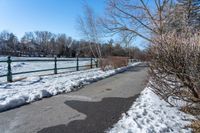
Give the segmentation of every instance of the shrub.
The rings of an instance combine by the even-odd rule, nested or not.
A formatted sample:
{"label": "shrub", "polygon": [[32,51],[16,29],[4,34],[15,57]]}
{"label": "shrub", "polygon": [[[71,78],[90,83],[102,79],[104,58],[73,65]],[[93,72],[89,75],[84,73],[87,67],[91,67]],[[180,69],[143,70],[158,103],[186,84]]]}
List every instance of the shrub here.
{"label": "shrub", "polygon": [[150,69],[149,73],[151,74],[152,80],[151,78],[156,93],[162,96],[166,101],[170,102],[168,98],[172,96],[174,97],[191,102],[199,102],[200,98],[200,39],[200,35],[197,33],[193,33],[188,29],[183,32],[179,33],[175,32],[166,34],[160,37],[155,39],[156,44],[151,47],[150,53],[152,58],[150,66]]}
{"label": "shrub", "polygon": [[128,64],[128,59],[130,58],[126,57],[114,56],[108,56],[110,57],[100,59],[99,62],[100,67],[102,70],[111,69],[109,68],[114,68],[115,69],[121,67],[129,65]]}

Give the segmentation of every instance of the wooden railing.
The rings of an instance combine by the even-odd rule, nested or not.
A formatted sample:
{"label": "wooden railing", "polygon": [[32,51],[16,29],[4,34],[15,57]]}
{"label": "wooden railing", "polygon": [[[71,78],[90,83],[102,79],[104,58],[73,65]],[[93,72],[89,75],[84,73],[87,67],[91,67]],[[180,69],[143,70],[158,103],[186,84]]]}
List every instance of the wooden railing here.
{"label": "wooden railing", "polygon": [[[79,68],[86,67],[90,68],[91,70],[94,67],[98,67],[98,61],[96,59],[92,58],[88,59],[80,58],[76,57],[78,58],[66,59],[58,59],[57,57],[50,59],[28,59],[24,60],[26,59],[18,60],[12,60],[10,56],[9,57],[8,55],[7,60],[0,60],[0,63],[7,63],[7,74],[0,75],[0,77],[7,77],[7,82],[12,82],[13,80],[13,75],[17,75],[31,73],[41,72],[48,71],[52,71],[55,73],[53,74],[58,74],[58,70],[70,69],[74,69],[73,68],[77,71],[79,71]],[[54,67],[53,65],[51,69],[47,69],[33,70],[20,72],[12,73],[12,68],[11,64],[14,62],[54,62]],[[58,62],[62,62],[61,61],[63,62],[76,61],[76,65],[71,67],[58,67]],[[79,65],[80,61],[90,61],[90,64],[86,65]]]}

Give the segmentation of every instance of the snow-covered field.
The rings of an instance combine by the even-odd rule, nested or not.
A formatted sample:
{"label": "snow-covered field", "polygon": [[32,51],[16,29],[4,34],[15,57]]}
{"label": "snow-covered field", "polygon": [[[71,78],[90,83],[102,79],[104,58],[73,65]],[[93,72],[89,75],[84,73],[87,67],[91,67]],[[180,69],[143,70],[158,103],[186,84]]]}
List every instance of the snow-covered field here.
{"label": "snow-covered field", "polygon": [[39,100],[45,97],[48,97],[56,95],[60,93],[73,91],[73,90],[78,88],[84,85],[107,77],[126,70],[130,67],[137,65],[139,62],[131,64],[127,67],[118,68],[113,70],[103,71],[97,68],[88,70],[80,71],[76,72],[59,74],[55,75],[43,76],[32,76],[17,82],[9,83],[0,83],[0,112],[3,111],[32,102],[38,100]]}
{"label": "snow-covered field", "polygon": [[191,120],[195,119],[194,117],[188,114],[182,113],[184,112],[179,111],[178,107],[171,107],[168,103],[163,100],[162,100],[154,93],[150,87],[146,87],[143,91],[140,96],[132,106],[129,110],[129,111],[123,114],[122,113],[122,117],[113,127],[113,128],[108,130],[107,133],[192,133],[191,129],[184,127],[190,124]]}
{"label": "snow-covered field", "polygon": [[[12,62],[11,65],[12,69],[12,73],[24,72],[29,71],[39,70],[46,69],[52,69],[54,68],[54,61],[46,62],[46,61],[44,62]],[[67,67],[76,67],[76,58],[58,58],[58,60],[61,59],[70,59],[75,61],[59,61],[57,62],[57,66],[58,68]],[[45,74],[51,74],[55,72],[52,70],[53,71],[48,71],[32,73],[22,74],[18,75],[14,75],[13,78],[16,79],[24,77],[29,77],[29,76]],[[47,58],[29,57],[13,57],[10,59],[15,60],[23,60],[40,59],[45,59],[43,60],[50,59],[55,59],[53,58]],[[0,63],[0,75],[3,75],[7,74],[7,63]],[[86,65],[89,65],[90,63],[90,59],[85,59],[88,61],[81,61],[81,57],[79,63],[80,66]],[[75,69],[70,69],[58,70],[58,72],[71,71],[76,69],[74,68]],[[7,57],[0,57],[0,61],[6,61],[7,59]],[[2,82],[6,81],[6,77],[2,77],[1,79],[0,77],[0,82]]]}

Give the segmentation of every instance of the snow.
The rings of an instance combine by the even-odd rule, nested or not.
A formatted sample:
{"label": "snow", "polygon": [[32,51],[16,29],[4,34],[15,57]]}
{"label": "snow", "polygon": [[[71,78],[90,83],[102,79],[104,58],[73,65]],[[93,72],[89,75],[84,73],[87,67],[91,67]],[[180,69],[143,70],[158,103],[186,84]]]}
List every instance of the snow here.
{"label": "snow", "polygon": [[127,70],[128,68],[136,65],[140,63],[138,62],[136,63],[130,64],[129,66],[111,70],[105,71],[103,71],[97,68],[88,70],[59,74],[55,75],[43,76],[32,76],[26,79],[24,79],[20,81],[9,83],[0,83],[0,112],[20,106],[31,102],[39,100],[45,97],[48,97],[56,95],[65,92],[69,92],[77,89],[84,85],[88,84],[113,75]]}
{"label": "snow", "polygon": [[122,114],[122,118],[110,129],[106,132],[109,133],[190,133],[192,129],[188,128],[185,128],[185,126],[189,125],[191,120],[195,119],[192,115],[186,114],[183,112],[179,111],[178,107],[173,107],[163,100],[162,100],[154,93],[150,87],[146,87],[141,93],[140,97],[136,100],[131,107],[127,112]]}

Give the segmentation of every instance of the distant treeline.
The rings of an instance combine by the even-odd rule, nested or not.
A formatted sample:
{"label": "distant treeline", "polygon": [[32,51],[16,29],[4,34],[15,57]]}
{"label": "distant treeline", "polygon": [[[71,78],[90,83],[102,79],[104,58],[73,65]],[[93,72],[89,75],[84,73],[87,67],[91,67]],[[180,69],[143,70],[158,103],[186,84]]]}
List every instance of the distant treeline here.
{"label": "distant treeline", "polygon": [[84,57],[89,57],[93,56],[91,52],[91,48],[95,48],[98,44],[101,48],[101,52],[103,57],[110,56],[124,56],[134,58],[138,58],[138,56],[142,56],[143,51],[142,51],[136,47],[123,47],[119,44],[114,44],[112,39],[106,43],[101,44],[99,43],[95,43],[83,40],[76,40],[71,37],[68,37],[64,34],[56,34],[46,31],[44,31],[26,32],[23,37],[19,39],[15,34],[6,31],[2,31],[1,33],[0,31],[0,55],[22,56],[39,57],[52,57],[56,55],[56,56],[61,57],[77,57],[75,56]]}

